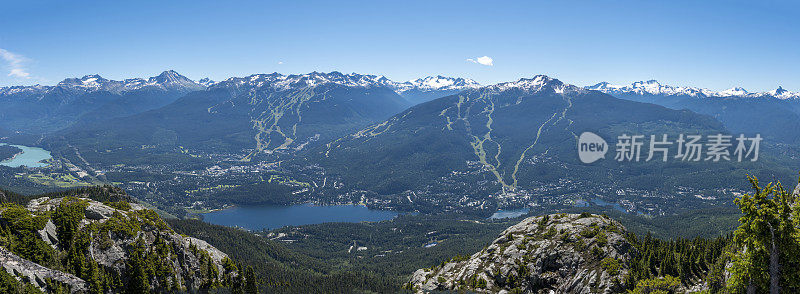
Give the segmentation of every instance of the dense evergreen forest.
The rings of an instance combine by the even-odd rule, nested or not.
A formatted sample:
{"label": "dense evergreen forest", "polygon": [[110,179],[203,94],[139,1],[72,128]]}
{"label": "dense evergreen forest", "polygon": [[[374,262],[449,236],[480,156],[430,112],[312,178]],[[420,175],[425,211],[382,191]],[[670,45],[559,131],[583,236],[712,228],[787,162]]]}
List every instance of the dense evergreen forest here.
{"label": "dense evergreen forest", "polygon": [[643,238],[637,238],[634,234],[630,234],[629,239],[641,253],[633,263],[629,279],[636,282],[633,293],[677,293],[680,284],[689,284],[702,279],[707,284],[707,293],[798,293],[800,289],[800,223],[800,185],[793,191],[786,190],[780,182],[761,185],[756,177],[748,177],[754,192],[736,198],[735,202],[742,214],[739,219],[740,225],[732,234],[712,239],[696,238],[691,240],[681,239],[666,241],[655,239],[648,235]]}

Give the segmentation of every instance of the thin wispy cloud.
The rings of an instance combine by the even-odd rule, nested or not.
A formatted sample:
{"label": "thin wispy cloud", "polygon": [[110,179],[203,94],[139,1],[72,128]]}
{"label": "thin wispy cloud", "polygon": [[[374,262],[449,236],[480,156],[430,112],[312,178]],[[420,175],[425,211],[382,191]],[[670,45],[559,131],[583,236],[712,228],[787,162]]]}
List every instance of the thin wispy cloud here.
{"label": "thin wispy cloud", "polygon": [[0,48],[0,58],[5,62],[7,67],[9,71],[8,76],[12,77],[28,79],[32,77],[24,66],[24,63],[28,60],[25,57],[11,52],[4,49]]}
{"label": "thin wispy cloud", "polygon": [[485,56],[481,56],[483,57],[471,58],[467,59],[467,61],[487,66],[493,66],[493,60],[491,57]]}

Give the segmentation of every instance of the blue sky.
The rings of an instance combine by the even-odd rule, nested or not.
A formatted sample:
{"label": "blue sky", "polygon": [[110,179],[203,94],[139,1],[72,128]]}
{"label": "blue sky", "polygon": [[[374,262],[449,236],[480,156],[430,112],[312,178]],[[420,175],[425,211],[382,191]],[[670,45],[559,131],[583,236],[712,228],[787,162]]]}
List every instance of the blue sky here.
{"label": "blue sky", "polygon": [[[741,85],[751,91],[771,90],[780,85],[791,91],[800,91],[800,4],[784,1],[622,1],[280,1],[237,2],[225,1],[34,1],[5,2],[0,11],[0,86],[23,84],[54,84],[63,79],[97,73],[111,79],[152,76],[171,68],[195,80],[206,76],[216,80],[256,73],[304,73],[312,71],[333,71],[381,74],[399,81],[435,74],[469,77],[486,84],[545,74],[579,86],[604,81],[620,84],[653,78],[668,84],[704,87],[719,90]],[[493,58],[491,67],[466,60],[484,56]]]}

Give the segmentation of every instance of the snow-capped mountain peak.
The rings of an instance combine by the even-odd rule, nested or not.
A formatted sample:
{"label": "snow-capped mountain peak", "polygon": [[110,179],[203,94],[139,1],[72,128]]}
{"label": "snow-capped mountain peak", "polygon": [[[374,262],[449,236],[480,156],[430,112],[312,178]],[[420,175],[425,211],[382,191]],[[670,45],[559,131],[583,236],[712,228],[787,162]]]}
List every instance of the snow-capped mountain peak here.
{"label": "snow-capped mountain peak", "polygon": [[398,84],[396,88],[401,92],[413,89],[424,91],[441,90],[460,90],[477,88],[481,86],[480,84],[473,80],[465,78],[455,78],[438,75],[436,76],[430,76],[413,80]]}
{"label": "snow-capped mountain peak", "polygon": [[751,93],[748,92],[748,91],[741,87],[736,87],[718,92],[719,96],[724,96],[722,97],[729,96],[746,96]]}
{"label": "snow-capped mountain peak", "polygon": [[771,91],[765,92],[771,96],[781,99],[796,99],[800,98],[800,93],[793,93],[779,86],[777,89]]}
{"label": "snow-capped mountain peak", "polygon": [[640,94],[665,95],[679,95],[681,94],[691,96],[698,96],[703,95],[704,91],[705,90],[693,87],[676,87],[662,84],[656,80],[652,80],[635,82],[629,87],[624,87],[619,90],[623,90],[629,89]]}
{"label": "snow-capped mountain peak", "polygon": [[86,75],[80,78],[68,78],[64,80],[58,84],[60,86],[71,87],[69,86],[76,87],[98,88],[109,81],[97,74],[92,75]]}
{"label": "snow-capped mountain peak", "polygon": [[205,88],[205,86],[193,81],[182,75],[173,70],[167,70],[156,76],[148,79],[148,86],[155,86],[171,90],[180,90],[187,91],[200,90]]}
{"label": "snow-capped mountain peak", "polygon": [[179,83],[184,81],[189,80],[189,79],[179,74],[173,70],[167,70],[158,75],[159,76],[152,77],[148,80],[153,81],[155,81],[161,83]]}
{"label": "snow-capped mountain peak", "polygon": [[209,87],[217,83],[209,78],[205,77],[207,78],[204,78],[200,79],[197,83],[206,87]]}
{"label": "snow-capped mountain peak", "polygon": [[625,87],[626,86],[617,85],[613,85],[608,82],[601,82],[594,85],[584,87],[588,90],[595,90],[603,92],[608,92],[617,91],[620,89]]}
{"label": "snow-capped mountain peak", "polygon": [[650,88],[654,89],[662,87],[661,86],[661,85],[657,80],[651,79],[652,80],[634,82],[632,87],[645,88]]}
{"label": "snow-capped mountain peak", "polygon": [[586,91],[584,89],[572,85],[566,84],[557,79],[555,79],[545,75],[537,75],[532,78],[523,78],[517,81],[500,83],[486,87],[489,90],[499,92],[516,89],[529,93],[535,93],[543,90],[544,89],[551,89],[555,92],[561,94],[569,92],[573,93]]}

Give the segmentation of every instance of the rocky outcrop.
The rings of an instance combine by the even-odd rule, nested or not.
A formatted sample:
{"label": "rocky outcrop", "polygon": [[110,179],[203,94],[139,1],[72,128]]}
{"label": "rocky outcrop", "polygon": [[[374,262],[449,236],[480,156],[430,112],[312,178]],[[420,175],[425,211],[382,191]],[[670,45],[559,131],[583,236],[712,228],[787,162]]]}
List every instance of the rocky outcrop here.
{"label": "rocky outcrop", "polygon": [[[88,234],[89,242],[86,246],[86,257],[125,283],[130,278],[131,272],[129,268],[132,248],[139,248],[144,256],[153,255],[149,259],[145,259],[145,263],[156,261],[167,277],[150,277],[149,285],[154,289],[161,288],[165,291],[194,291],[221,281],[225,272],[223,261],[227,255],[202,240],[177,234],[154,212],[136,204],[120,203],[103,203],[85,198],[68,197],[64,198],[53,198],[44,197],[31,200],[25,208],[35,217],[47,217],[46,223],[36,229],[33,234],[60,254],[65,254],[66,240],[59,240],[59,222],[53,217],[62,203],[66,205],[76,205],[82,208],[83,216],[78,225],[78,231]],[[68,273],[51,269],[25,259],[0,246],[0,259],[5,270],[19,280],[30,283],[43,290],[47,290],[44,282],[48,279],[61,283],[73,291],[81,292],[87,289],[88,283],[76,276]],[[125,289],[110,289],[114,292]],[[11,222],[0,217],[0,221]]]}
{"label": "rocky outcrop", "polygon": [[416,270],[409,284],[418,291],[450,290],[466,290],[478,292],[503,293],[612,293],[623,291],[623,278],[628,270],[628,263],[636,253],[635,248],[625,239],[623,226],[609,218],[585,214],[557,214],[528,218],[506,230],[486,248],[468,257],[454,259],[434,268]]}
{"label": "rocky outcrop", "polygon": [[82,292],[87,290],[85,281],[71,274],[60,271],[50,269],[22,258],[0,247],[0,263],[5,271],[17,277],[24,282],[28,282],[41,289],[45,288],[47,279],[49,279],[70,286],[71,291],[76,292]]}
{"label": "rocky outcrop", "polygon": [[38,234],[39,234],[42,240],[55,249],[57,248],[58,237],[57,236],[56,227],[52,220],[48,220],[45,224],[45,228],[38,230]]}

